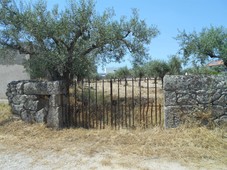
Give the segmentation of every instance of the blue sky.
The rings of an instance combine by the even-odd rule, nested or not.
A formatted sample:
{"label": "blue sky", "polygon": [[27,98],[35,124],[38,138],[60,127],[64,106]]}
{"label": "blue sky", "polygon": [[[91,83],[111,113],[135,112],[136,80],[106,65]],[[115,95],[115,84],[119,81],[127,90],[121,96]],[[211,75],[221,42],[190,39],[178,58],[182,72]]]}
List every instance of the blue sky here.
{"label": "blue sky", "polygon": [[[160,35],[153,39],[149,47],[149,52],[153,60],[154,59],[159,59],[168,60],[168,56],[178,53],[179,47],[177,42],[174,38],[178,34],[178,30],[186,30],[186,32],[199,31],[204,27],[217,26],[222,26],[227,27],[227,0],[96,0],[96,8],[97,12],[101,13],[107,8],[114,8],[117,17],[124,16],[130,17],[132,8],[136,8],[139,10],[140,18],[145,20],[148,25],[155,25],[160,31]],[[120,63],[112,63],[107,65],[106,67],[120,67],[125,66],[132,67],[128,61],[130,60],[130,55],[125,56],[125,62]],[[60,8],[64,8],[67,4],[65,0],[48,0],[48,6],[50,7],[54,4],[58,3]],[[97,70],[102,73],[101,67]]]}

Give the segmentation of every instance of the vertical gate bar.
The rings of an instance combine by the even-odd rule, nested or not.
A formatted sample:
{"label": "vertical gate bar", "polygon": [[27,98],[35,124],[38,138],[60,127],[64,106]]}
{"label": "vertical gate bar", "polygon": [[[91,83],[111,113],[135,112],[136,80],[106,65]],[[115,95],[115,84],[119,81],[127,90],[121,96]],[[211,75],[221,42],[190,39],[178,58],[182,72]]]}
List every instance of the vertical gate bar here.
{"label": "vertical gate bar", "polygon": [[151,105],[151,126],[153,126],[153,103],[155,102],[152,102]]}
{"label": "vertical gate bar", "polygon": [[64,107],[63,96],[63,94],[60,95],[61,111],[62,115],[61,114],[62,118],[62,125],[64,128],[64,117],[65,113],[64,109],[65,105]]}
{"label": "vertical gate bar", "polygon": [[157,78],[155,78],[155,123],[157,126]]}
{"label": "vertical gate bar", "polygon": [[105,113],[105,107],[104,94],[104,78],[102,81],[102,96],[103,106],[102,110],[103,109],[102,113],[100,113],[100,129],[102,129],[102,118]]}
{"label": "vertical gate bar", "polygon": [[[104,110],[102,118],[102,123],[103,127],[102,127],[104,130],[105,126],[105,112],[107,115],[106,116],[108,117],[108,111],[105,110],[105,107]],[[106,82],[104,80],[104,85],[103,86],[104,90],[103,93],[104,97],[104,101],[106,105],[106,108],[108,108],[108,105],[105,101],[105,83],[108,83],[107,79]]]}
{"label": "vertical gate bar", "polygon": [[[81,121],[82,123],[81,119],[81,115],[82,105],[80,105],[82,104],[78,105],[78,125],[81,126]],[[78,98],[80,98],[79,93],[77,94],[78,96]],[[78,88],[79,86],[79,82],[77,80],[78,84]]]}
{"label": "vertical gate bar", "polygon": [[68,127],[68,111],[69,99],[68,88],[67,90],[67,94],[66,98],[67,102],[66,103],[66,108],[65,121],[66,127]]}
{"label": "vertical gate bar", "polygon": [[125,78],[125,123],[127,128],[127,87],[128,83],[127,82],[127,78]]}
{"label": "vertical gate bar", "polygon": [[149,103],[146,108],[147,108],[146,111],[146,119],[145,117],[146,123],[146,128],[148,128],[148,123],[149,119],[148,121],[148,116],[149,106],[150,108]]}
{"label": "vertical gate bar", "polygon": [[85,128],[87,128],[87,124],[88,120],[87,122],[88,115],[87,117],[88,113],[88,107],[87,109],[88,105],[88,95],[87,97],[88,93],[88,92],[86,88],[87,87],[87,83],[88,83],[86,79],[84,85],[85,90],[84,88],[85,92],[84,90],[85,94],[85,102],[84,100],[85,104],[84,102],[85,106],[84,104],[85,108],[85,116],[84,114],[85,118]]}
{"label": "vertical gate bar", "polygon": [[69,102],[67,105],[67,120],[66,123],[68,129],[69,126]]}
{"label": "vertical gate bar", "polygon": [[91,117],[91,102],[90,104],[91,100],[91,93],[90,82],[90,78],[88,78],[88,86],[89,90],[88,103],[88,128],[90,128],[91,122],[90,115]]}
{"label": "vertical gate bar", "polygon": [[75,99],[74,103],[75,107],[74,105],[75,109],[75,126],[77,127],[78,126],[78,122],[77,121],[78,117],[77,112],[78,114],[77,109],[78,111],[77,106],[77,82],[75,79],[74,84],[75,82],[74,87],[74,101]]}
{"label": "vertical gate bar", "polygon": [[[130,108],[131,103],[130,103],[130,100],[128,102],[129,127],[131,127],[131,108]],[[129,80],[130,81],[130,80]],[[130,99],[130,98],[129,99]]]}
{"label": "vertical gate bar", "polygon": [[111,115],[110,120],[111,118],[110,122],[111,120],[111,127],[113,127],[113,88],[112,79],[110,79],[110,109]]}
{"label": "vertical gate bar", "polygon": [[148,118],[149,104],[149,80],[151,79],[147,78],[147,104],[146,117],[146,129],[148,126]]}
{"label": "vertical gate bar", "polygon": [[124,107],[122,103],[121,108],[121,112],[122,110],[121,115],[121,120],[122,118],[121,122],[122,128],[124,127]]}
{"label": "vertical gate bar", "polygon": [[142,115],[141,117],[141,108],[142,110],[141,106],[142,108],[141,103],[141,79],[139,79],[139,86],[140,84],[139,89],[139,108],[140,120],[139,120],[141,124]]}
{"label": "vertical gate bar", "polygon": [[109,112],[108,107],[109,107],[107,103],[107,106],[105,107],[106,117],[106,123],[107,127],[109,125],[109,121],[108,110]]}
{"label": "vertical gate bar", "polygon": [[118,109],[117,110],[119,118],[118,116],[118,124],[120,128],[121,118],[120,112],[121,114],[120,109],[120,92],[119,87],[120,89],[119,84],[119,78],[118,80],[118,89],[117,87],[118,91],[117,89],[118,94],[118,98],[117,101],[118,99],[117,103],[118,107],[117,105]]}
{"label": "vertical gate bar", "polygon": [[70,127],[73,127],[74,123],[74,108],[72,103],[70,106],[70,109],[71,119],[71,123]]}
{"label": "vertical gate bar", "polygon": [[68,129],[71,125],[72,121],[71,106],[70,97],[71,94],[69,94],[69,106],[68,110],[69,108],[68,115],[68,121],[69,119],[68,123],[69,121]]}
{"label": "vertical gate bar", "polygon": [[65,99],[65,94],[64,96],[62,95],[61,94],[61,99],[63,106],[63,110],[62,114],[63,112],[62,118],[63,116],[63,127],[67,126],[65,124],[65,118],[66,108],[65,110],[66,106],[64,101]]}
{"label": "vertical gate bar", "polygon": [[96,127],[97,129],[98,127],[98,121],[97,108],[98,110],[97,106],[98,107],[97,99],[98,101],[97,97],[98,97],[97,89],[98,87],[97,83],[98,83],[96,78],[95,91],[95,117],[96,123],[95,121]]}
{"label": "vertical gate bar", "polygon": [[127,125],[127,121],[128,117],[126,111],[126,106],[125,109],[125,113],[124,111],[125,115],[125,126],[128,127]]}
{"label": "vertical gate bar", "polygon": [[69,95],[68,90],[67,88],[67,93],[66,100],[67,100],[66,104],[66,108],[65,119],[65,124],[67,128],[68,126],[68,114],[69,100]]}
{"label": "vertical gate bar", "polygon": [[132,111],[131,110],[131,104],[129,104],[128,107],[129,121],[129,128],[132,128],[131,121],[131,117],[132,119],[131,115]]}
{"label": "vertical gate bar", "polygon": [[145,109],[146,105],[147,104],[143,103],[143,107],[142,116],[143,120],[142,125],[144,126],[142,126],[144,129],[145,125]]}
{"label": "vertical gate bar", "polygon": [[114,119],[115,123],[114,121],[115,127],[115,131],[117,127],[117,107],[115,103],[114,108]]}
{"label": "vertical gate bar", "polygon": [[82,111],[81,109],[82,113],[81,111],[82,116],[81,114],[82,120],[82,127],[84,127],[84,80],[82,80],[82,91],[81,96],[82,94],[81,98],[82,96]]}
{"label": "vertical gate bar", "polygon": [[135,115],[133,114],[135,114],[134,111],[134,80],[132,77],[132,114],[133,128],[134,126]]}
{"label": "vertical gate bar", "polygon": [[[71,97],[72,98],[71,101],[71,111],[72,117],[71,115],[72,121],[71,127],[72,126],[76,125],[75,124],[75,110],[74,112],[75,108],[74,110],[74,104],[73,100],[75,100],[74,97],[74,93],[76,92],[72,92]],[[71,86],[72,90],[74,87],[74,83],[73,80],[71,85],[72,87]]]}
{"label": "vertical gate bar", "polygon": [[85,128],[87,128],[88,118],[87,120],[88,116],[88,100],[87,96],[88,98],[87,94],[88,92],[86,88],[87,87],[87,83],[88,83],[86,79],[85,81],[85,91],[86,89],[85,94],[85,98],[86,96],[85,101]]}
{"label": "vertical gate bar", "polygon": [[161,104],[159,104],[159,124],[161,127],[162,123],[161,117],[162,119],[162,117]]}

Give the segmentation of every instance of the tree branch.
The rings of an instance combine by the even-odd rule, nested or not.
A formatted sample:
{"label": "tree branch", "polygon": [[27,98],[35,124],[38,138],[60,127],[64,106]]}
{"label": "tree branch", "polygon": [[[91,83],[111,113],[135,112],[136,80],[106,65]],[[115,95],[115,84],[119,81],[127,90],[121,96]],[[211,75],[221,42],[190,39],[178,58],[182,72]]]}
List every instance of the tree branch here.
{"label": "tree branch", "polygon": [[81,55],[83,56],[89,53],[93,50],[99,47],[100,46],[98,46],[94,44],[92,44],[92,46],[83,52],[82,53]]}
{"label": "tree branch", "polygon": [[18,50],[19,52],[23,54],[27,54],[32,55],[36,53],[32,52],[31,52],[27,50],[23,47],[19,45],[15,45],[9,44],[2,42],[1,43],[1,44],[9,48],[14,50]]}
{"label": "tree branch", "polygon": [[128,36],[131,32],[132,31],[128,31],[124,37],[123,35],[123,39],[127,37],[128,37]]}
{"label": "tree branch", "polygon": [[209,52],[205,52],[206,55],[210,56],[210,58],[220,58],[220,56],[213,54],[215,53]]}

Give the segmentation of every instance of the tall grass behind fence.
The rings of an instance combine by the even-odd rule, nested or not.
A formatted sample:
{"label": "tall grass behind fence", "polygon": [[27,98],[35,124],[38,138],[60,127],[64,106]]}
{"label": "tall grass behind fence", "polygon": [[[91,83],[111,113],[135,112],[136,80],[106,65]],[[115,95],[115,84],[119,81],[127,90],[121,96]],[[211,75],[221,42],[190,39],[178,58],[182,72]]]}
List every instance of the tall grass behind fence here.
{"label": "tall grass behind fence", "polygon": [[74,81],[71,87],[70,92],[70,96],[66,96],[70,98],[70,105],[63,105],[64,113],[63,118],[64,126],[69,127],[98,128],[103,129],[108,126],[116,129],[123,128],[134,128],[138,127],[147,128],[155,126],[163,126],[162,105],[162,85],[160,80],[152,78],[141,79],[129,78],[125,79],[113,79],[91,80],[87,79],[80,82]]}

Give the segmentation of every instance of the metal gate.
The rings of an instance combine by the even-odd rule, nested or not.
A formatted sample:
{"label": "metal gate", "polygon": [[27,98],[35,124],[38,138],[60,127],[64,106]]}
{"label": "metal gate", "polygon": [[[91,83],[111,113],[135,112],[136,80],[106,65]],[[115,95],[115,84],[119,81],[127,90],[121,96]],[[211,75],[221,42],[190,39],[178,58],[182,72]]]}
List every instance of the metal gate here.
{"label": "metal gate", "polygon": [[159,79],[153,78],[127,78],[121,79],[84,80],[80,82],[75,81],[71,86],[69,96],[68,96],[70,103],[66,105],[63,105],[63,123],[65,127],[101,128],[102,129],[109,127],[117,129],[124,128],[149,128],[155,126],[162,126],[163,124],[162,106],[163,100],[162,87],[162,83]]}

